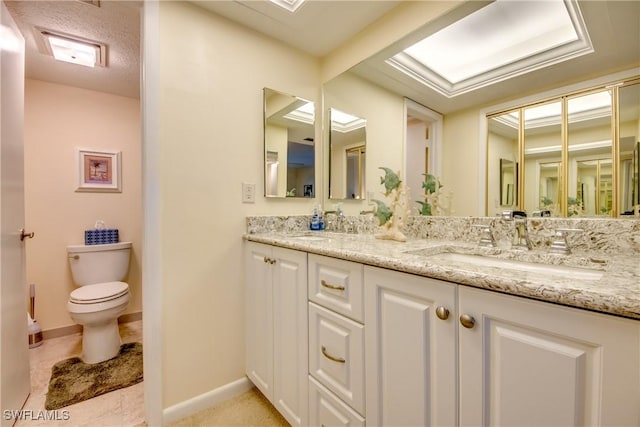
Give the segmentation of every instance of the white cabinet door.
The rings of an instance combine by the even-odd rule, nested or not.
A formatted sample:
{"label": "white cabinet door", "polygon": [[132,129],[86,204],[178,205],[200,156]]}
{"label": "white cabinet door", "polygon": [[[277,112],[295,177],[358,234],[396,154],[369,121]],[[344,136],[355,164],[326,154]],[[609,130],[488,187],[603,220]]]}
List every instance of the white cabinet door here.
{"label": "white cabinet door", "polygon": [[640,328],[638,322],[460,286],[459,291],[459,314],[473,316],[475,323],[472,328],[460,327],[460,424],[478,426],[638,426],[640,408]]}
{"label": "white cabinet door", "polygon": [[246,241],[245,253],[246,260],[246,373],[249,378],[287,420],[293,426],[307,425],[308,420],[308,352],[307,289],[307,253]]}
{"label": "white cabinet door", "polygon": [[268,399],[273,402],[273,305],[272,268],[270,263],[271,255],[271,246],[247,241],[245,246],[246,296],[245,318],[246,322],[246,353],[245,368],[247,376]]}
{"label": "white cabinet door", "polygon": [[[366,420],[368,426],[438,426],[457,425],[457,407],[456,342],[457,336],[456,285],[442,281],[371,267],[365,267],[365,337],[366,389]],[[440,319],[436,314],[438,307],[442,307],[439,312],[445,320]],[[448,317],[444,316],[443,309],[449,310]]]}
{"label": "white cabinet door", "polygon": [[272,258],[275,262],[273,266],[273,317],[274,339],[274,405],[290,424],[294,426],[308,425],[308,331],[307,308],[307,254],[303,252],[281,248],[273,247]]}

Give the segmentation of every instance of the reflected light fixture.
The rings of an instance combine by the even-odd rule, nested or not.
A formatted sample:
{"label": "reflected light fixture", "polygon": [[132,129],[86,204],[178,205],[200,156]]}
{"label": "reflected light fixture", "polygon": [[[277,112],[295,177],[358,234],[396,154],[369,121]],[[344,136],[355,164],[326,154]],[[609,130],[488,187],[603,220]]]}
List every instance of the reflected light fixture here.
{"label": "reflected light fixture", "polygon": [[283,116],[285,118],[309,124],[313,124],[314,122],[315,110],[313,102],[306,102],[301,106]]}
{"label": "reflected light fixture", "polygon": [[344,133],[348,132],[364,127],[366,124],[366,120],[356,116],[335,109],[331,109],[331,129],[339,132]]}

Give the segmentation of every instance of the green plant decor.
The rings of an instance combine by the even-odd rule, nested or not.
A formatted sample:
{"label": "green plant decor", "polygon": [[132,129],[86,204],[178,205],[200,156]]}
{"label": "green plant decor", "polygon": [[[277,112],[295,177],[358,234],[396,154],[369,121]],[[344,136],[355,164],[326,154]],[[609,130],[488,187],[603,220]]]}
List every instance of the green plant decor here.
{"label": "green plant decor", "polygon": [[579,199],[572,197],[568,197],[567,202],[567,213],[569,217],[574,216],[576,216],[580,214],[582,210],[582,203]]}
{"label": "green plant decor", "polygon": [[427,216],[438,215],[449,215],[451,212],[449,205],[451,200],[451,193],[443,192],[441,189],[443,186],[437,177],[431,174],[423,174],[426,180],[422,183],[422,187],[425,191],[425,201],[416,201],[420,206],[418,209],[419,214]]}

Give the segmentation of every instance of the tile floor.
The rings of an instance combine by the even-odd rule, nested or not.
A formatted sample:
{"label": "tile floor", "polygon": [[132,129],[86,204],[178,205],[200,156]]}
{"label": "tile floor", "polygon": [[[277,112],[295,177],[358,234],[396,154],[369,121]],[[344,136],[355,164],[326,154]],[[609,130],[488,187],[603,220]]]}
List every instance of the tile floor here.
{"label": "tile floor", "polygon": [[[20,420],[14,426],[19,427],[41,426],[80,427],[144,426],[144,415],[143,382],[135,385],[108,393],[58,410],[58,421],[49,421],[40,419]],[[74,334],[67,336],[44,340],[43,345],[29,350],[31,369],[31,393],[25,405],[24,410],[31,410],[35,413],[43,411],[52,367],[56,362],[71,357],[81,355],[81,334]],[[142,321],[137,321],[120,324],[120,332],[123,343],[137,341],[142,342]],[[67,411],[68,419],[62,421],[63,415],[62,411]]]}

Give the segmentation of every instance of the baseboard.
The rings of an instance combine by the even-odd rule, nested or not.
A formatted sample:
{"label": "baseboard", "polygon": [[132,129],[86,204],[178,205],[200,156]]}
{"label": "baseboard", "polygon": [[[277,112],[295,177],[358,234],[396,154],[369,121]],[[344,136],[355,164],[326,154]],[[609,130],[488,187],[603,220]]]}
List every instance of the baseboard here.
{"label": "baseboard", "polygon": [[[43,340],[54,338],[70,335],[82,332],[82,326],[77,324],[67,326],[43,331]],[[142,319],[142,312],[135,312],[122,315],[118,319],[119,324],[132,322],[137,321]]]}
{"label": "baseboard", "polygon": [[253,385],[246,376],[235,381],[172,406],[163,410],[163,425],[169,424],[199,412],[217,405],[227,400],[237,396],[251,389]]}

